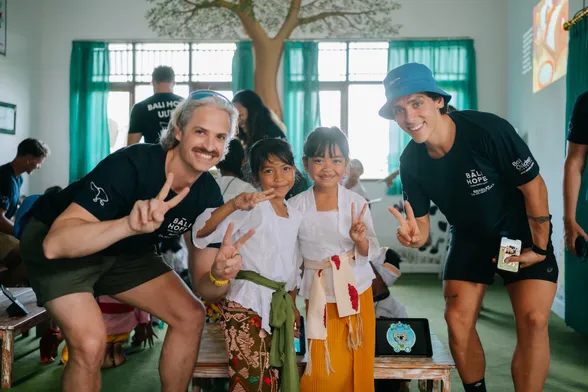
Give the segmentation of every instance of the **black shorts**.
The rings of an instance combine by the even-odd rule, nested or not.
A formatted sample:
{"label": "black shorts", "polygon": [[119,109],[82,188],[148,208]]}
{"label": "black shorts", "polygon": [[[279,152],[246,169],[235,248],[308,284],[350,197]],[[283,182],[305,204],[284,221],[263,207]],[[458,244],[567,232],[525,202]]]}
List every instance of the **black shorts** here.
{"label": "black shorts", "polygon": [[42,243],[49,230],[49,226],[31,217],[25,228],[21,238],[21,256],[29,280],[36,295],[39,306],[43,306],[46,302],[65,295],[82,292],[88,292],[96,296],[103,295],[114,295],[131,289],[166,273],[172,270],[156,252],[154,247],[137,250],[123,255],[113,256],[105,256],[96,254],[79,258],[47,260],[44,255],[42,249]]}
{"label": "black shorts", "polygon": [[490,241],[483,243],[473,240],[470,241],[460,238],[460,240],[452,240],[449,247],[443,275],[443,280],[458,280],[491,285],[494,281],[495,274],[498,273],[503,279],[505,285],[514,282],[531,279],[543,280],[556,283],[557,281],[559,272],[557,262],[551,245],[549,246],[550,252],[544,261],[538,263],[528,267],[519,269],[517,273],[501,270],[497,268],[497,264],[491,260],[498,257],[500,243],[495,241]]}

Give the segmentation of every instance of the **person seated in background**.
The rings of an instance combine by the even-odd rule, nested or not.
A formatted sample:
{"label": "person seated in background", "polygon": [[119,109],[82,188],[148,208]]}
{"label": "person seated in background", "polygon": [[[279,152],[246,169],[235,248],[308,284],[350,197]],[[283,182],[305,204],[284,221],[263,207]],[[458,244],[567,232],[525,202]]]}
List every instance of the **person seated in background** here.
{"label": "person seated in background", "polygon": [[13,160],[0,166],[0,266],[7,268],[0,279],[0,283],[7,286],[28,285],[25,271],[23,266],[19,241],[14,235],[14,224],[13,219],[19,207],[24,172],[30,174],[41,167],[44,161],[50,154],[48,146],[42,141],[28,137],[19,143],[16,155]]}
{"label": "person seated in background", "polygon": [[356,159],[352,159],[349,164],[347,172],[347,176],[344,184],[345,188],[355,192],[363,197],[369,202],[369,198],[367,192],[365,188],[361,183],[360,178],[364,173],[364,169],[363,165],[360,160]]}
{"label": "person seated in background", "polygon": [[242,170],[243,162],[245,158],[245,152],[241,142],[237,139],[234,139],[229,142],[229,149],[224,159],[216,165],[220,172],[220,177],[215,178],[224,200],[231,200],[241,193],[246,192],[256,192],[256,189],[249,183],[243,180]]}

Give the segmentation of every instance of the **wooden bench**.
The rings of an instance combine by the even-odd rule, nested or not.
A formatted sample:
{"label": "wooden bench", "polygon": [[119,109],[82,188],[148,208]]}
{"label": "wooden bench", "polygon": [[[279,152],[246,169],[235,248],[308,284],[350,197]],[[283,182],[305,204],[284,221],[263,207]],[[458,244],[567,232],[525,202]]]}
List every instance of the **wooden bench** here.
{"label": "wooden bench", "polygon": [[[375,357],[374,375],[375,379],[408,379],[429,380],[429,382],[419,383],[420,390],[429,390],[440,391],[440,382],[443,382],[442,392],[450,392],[450,370],[455,367],[453,360],[437,337],[432,333],[433,358],[381,357]],[[220,326],[216,324],[207,324],[203,332],[198,360],[193,373],[193,379],[229,378],[228,367],[228,355],[224,338]],[[301,374],[305,363],[300,355],[298,359]],[[192,392],[199,392],[200,388],[194,384]]]}
{"label": "wooden bench", "polygon": [[10,317],[6,310],[11,303],[9,299],[0,291],[0,338],[2,341],[2,351],[1,388],[11,388],[12,384],[12,376],[14,353],[14,338],[49,319],[49,316],[44,307],[38,307],[36,296],[31,288],[8,288],[13,294],[30,312],[28,315],[20,317]]}

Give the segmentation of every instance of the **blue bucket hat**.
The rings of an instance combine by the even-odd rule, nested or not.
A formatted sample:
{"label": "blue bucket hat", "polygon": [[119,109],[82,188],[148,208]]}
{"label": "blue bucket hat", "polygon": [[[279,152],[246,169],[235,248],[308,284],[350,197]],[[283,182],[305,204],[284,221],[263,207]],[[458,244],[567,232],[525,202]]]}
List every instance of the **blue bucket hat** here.
{"label": "blue bucket hat", "polygon": [[383,82],[387,101],[379,111],[379,115],[384,118],[391,120],[394,118],[392,111],[394,101],[398,98],[416,93],[429,92],[440,94],[444,99],[446,104],[450,101],[451,95],[439,88],[429,68],[422,64],[416,63],[407,63],[392,70],[388,73]]}

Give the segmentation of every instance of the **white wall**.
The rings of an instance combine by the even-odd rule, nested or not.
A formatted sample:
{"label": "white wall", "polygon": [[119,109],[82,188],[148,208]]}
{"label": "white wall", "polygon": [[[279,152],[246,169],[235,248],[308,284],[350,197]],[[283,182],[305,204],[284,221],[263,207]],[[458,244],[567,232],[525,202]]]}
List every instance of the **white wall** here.
{"label": "white wall", "polygon": [[[0,165],[12,160],[16,154],[18,144],[24,139],[34,134],[33,129],[34,125],[33,118],[37,106],[34,101],[34,92],[38,80],[35,75],[37,70],[38,31],[35,24],[37,12],[29,9],[30,5],[19,1],[9,1],[7,11],[7,56],[0,56],[0,101],[17,105],[16,134],[12,135],[0,133]],[[29,190],[29,178],[25,175],[21,194],[27,194]],[[40,178],[41,172],[35,172],[32,177],[32,182]]]}
{"label": "white wall", "polygon": [[[144,16],[150,5],[145,0],[105,0],[98,2],[91,0],[59,0],[39,2],[32,0],[18,0],[30,7],[38,7],[43,16],[39,42],[40,61],[37,70],[43,76],[37,93],[41,103],[38,112],[38,129],[33,134],[51,142],[53,154],[46,164],[44,170],[46,174],[32,183],[33,190],[38,191],[55,184],[65,185],[68,178],[69,153],[68,136],[69,63],[72,40],[151,40],[160,39],[149,29]],[[391,23],[399,23],[403,25],[400,38],[468,37],[474,38],[478,57],[479,105],[481,109],[504,115],[506,111],[506,5],[505,1],[485,0],[402,0],[403,8],[397,12]]]}

